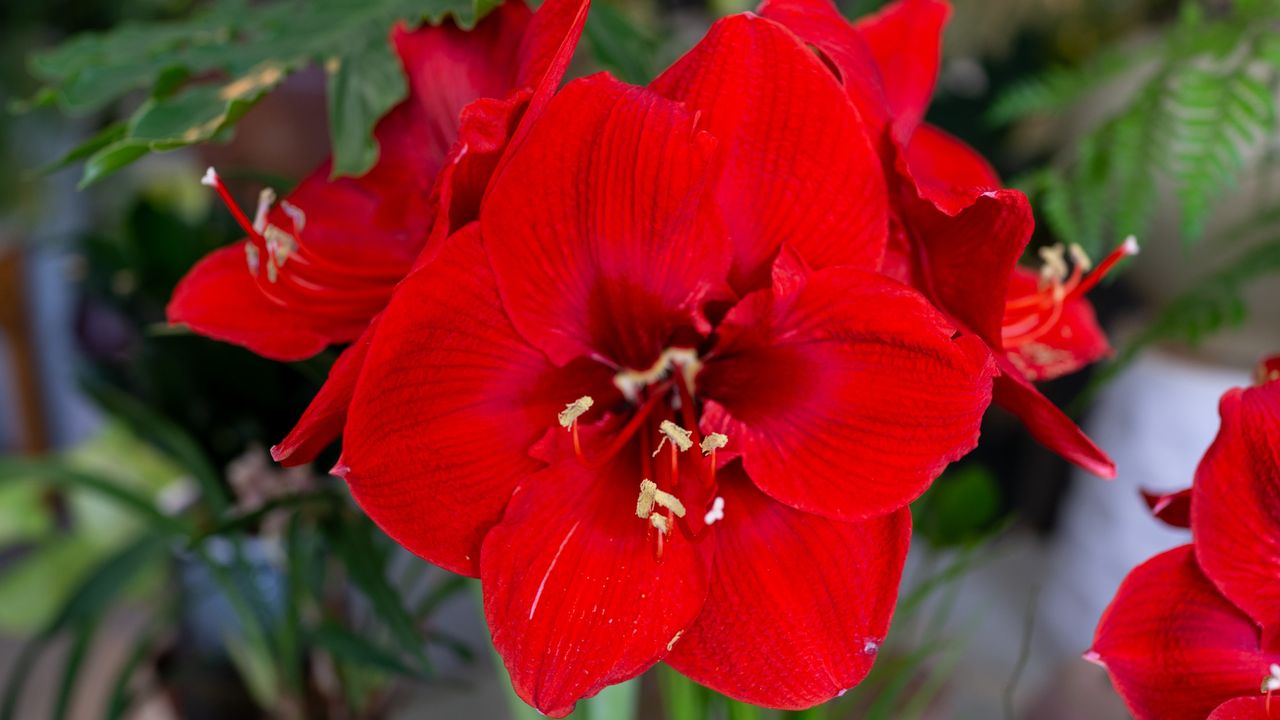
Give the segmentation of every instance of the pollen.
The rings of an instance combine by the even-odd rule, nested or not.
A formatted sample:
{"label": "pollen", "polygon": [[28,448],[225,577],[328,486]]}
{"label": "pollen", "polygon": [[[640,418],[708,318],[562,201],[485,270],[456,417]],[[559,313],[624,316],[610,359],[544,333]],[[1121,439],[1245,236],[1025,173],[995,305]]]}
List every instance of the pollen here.
{"label": "pollen", "polygon": [[1072,243],[1067,247],[1073,264],[1080,268],[1084,272],[1088,272],[1093,268],[1092,261],[1082,246],[1076,243]]}
{"label": "pollen", "polygon": [[655,512],[649,516],[650,524],[661,533],[664,535],[669,534],[670,528],[667,518],[663,515]]}
{"label": "pollen", "polygon": [[651,517],[655,506],[671,511],[675,516],[683,518],[686,514],[686,508],[678,498],[671,494],[658,489],[657,484],[645,478],[640,484],[640,492],[637,500],[636,513],[637,517],[642,518]]}
{"label": "pollen", "polygon": [[260,234],[266,230],[267,224],[267,217],[270,210],[276,199],[276,194],[272,188],[263,188],[259,194],[258,202],[253,223],[253,228]]}
{"label": "pollen", "polygon": [[725,502],[723,497],[717,496],[714,500],[711,508],[704,516],[704,524],[711,525],[718,521],[723,520],[724,516],[724,510]]}
{"label": "pollen", "polygon": [[286,200],[279,203],[282,210],[290,219],[294,227],[294,232],[300,234],[304,230],[306,222],[306,215],[300,208]]}
{"label": "pollen", "polygon": [[260,267],[260,252],[257,246],[249,241],[245,241],[245,252],[247,265],[251,274],[255,276],[258,274]]}
{"label": "pollen", "polygon": [[659,430],[664,436],[657,448],[653,453],[655,457],[662,448],[664,443],[668,440],[680,451],[686,451],[692,448],[693,442],[691,438],[693,431],[682,428],[669,420],[664,420],[659,426]]}
{"label": "pollen", "polygon": [[679,640],[683,634],[683,630],[681,630],[676,632],[676,633],[667,644],[666,648],[668,652],[672,651],[675,645]]}
{"label": "pollen", "polygon": [[727,445],[728,439],[726,435],[714,432],[707,435],[700,444],[700,448],[704,455],[709,455],[714,451]]}
{"label": "pollen", "polygon": [[561,426],[565,428],[571,428],[578,418],[589,410],[595,402],[591,396],[583,396],[566,405],[565,409],[558,414],[558,421]]}
{"label": "pollen", "polygon": [[1051,246],[1039,248],[1038,254],[1042,261],[1041,274],[1041,284],[1060,283],[1068,276],[1069,272],[1065,257],[1064,247],[1060,242]]}

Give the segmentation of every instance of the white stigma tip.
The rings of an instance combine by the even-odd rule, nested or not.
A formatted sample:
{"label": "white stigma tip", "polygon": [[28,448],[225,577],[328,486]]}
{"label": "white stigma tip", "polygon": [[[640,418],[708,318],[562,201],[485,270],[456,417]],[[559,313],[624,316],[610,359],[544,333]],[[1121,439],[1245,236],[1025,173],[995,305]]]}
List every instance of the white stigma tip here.
{"label": "white stigma tip", "polygon": [[869,639],[865,641],[863,649],[864,654],[871,655],[877,654],[880,648],[880,644],[877,640]]}
{"label": "white stigma tip", "polygon": [[565,409],[558,414],[558,421],[561,426],[565,428],[571,428],[574,423],[580,416],[588,411],[594,404],[593,398],[589,396],[584,396],[566,405]]}
{"label": "white stigma tip", "polygon": [[216,187],[219,181],[219,176],[215,169],[211,166],[207,168],[205,173],[201,180],[202,185],[210,187]]}
{"label": "white stigma tip", "polygon": [[692,431],[683,428],[668,420],[664,420],[659,426],[660,432],[676,446],[679,451],[688,451],[693,445],[691,437]]}
{"label": "white stigma tip", "polygon": [[1124,240],[1122,245],[1122,249],[1125,255],[1132,256],[1138,255],[1140,251],[1140,246],[1135,236],[1131,235]]}
{"label": "white stigma tip", "polygon": [[706,436],[701,442],[700,447],[704,455],[708,455],[715,450],[726,446],[728,439],[726,435],[713,432]]}
{"label": "white stigma tip", "polygon": [[1271,664],[1269,668],[1269,674],[1263,679],[1260,690],[1262,694],[1270,694],[1280,689],[1280,665],[1275,664]]}
{"label": "white stigma tip", "polygon": [[714,499],[711,509],[704,515],[704,524],[709,526],[724,518],[724,498],[719,496]]}

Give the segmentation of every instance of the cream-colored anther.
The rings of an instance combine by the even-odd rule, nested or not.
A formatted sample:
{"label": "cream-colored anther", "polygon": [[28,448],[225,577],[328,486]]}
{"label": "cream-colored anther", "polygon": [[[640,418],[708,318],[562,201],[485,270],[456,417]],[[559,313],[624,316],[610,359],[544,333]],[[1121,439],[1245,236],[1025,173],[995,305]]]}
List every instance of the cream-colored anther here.
{"label": "cream-colored anther", "polygon": [[1092,262],[1085,250],[1078,243],[1072,243],[1067,247],[1073,264],[1082,272],[1087,272],[1091,270],[1093,266]]}
{"label": "cream-colored anther", "polygon": [[664,436],[657,447],[652,454],[655,458],[668,440],[680,451],[687,451],[693,446],[693,442],[691,438],[692,432],[681,427],[669,420],[663,420],[659,426],[659,430]]}
{"label": "cream-colored anther", "polygon": [[714,432],[707,435],[700,444],[700,448],[704,455],[708,455],[715,450],[726,447],[728,439],[726,435]]}
{"label": "cream-colored anther", "polygon": [[295,233],[302,233],[305,227],[306,221],[306,215],[300,208],[286,200],[280,202],[281,210],[291,219]]}
{"label": "cream-colored anther", "polygon": [[636,512],[637,517],[644,519],[649,517],[653,508],[657,491],[657,484],[647,479],[643,479],[640,484],[640,493],[637,501]]}
{"label": "cream-colored anther", "polygon": [[667,519],[664,515],[655,512],[649,516],[649,520],[652,526],[664,535],[669,533],[670,527]]}
{"label": "cream-colored anther", "polygon": [[558,421],[561,426],[565,428],[571,428],[575,421],[592,407],[594,403],[593,398],[589,396],[583,396],[566,405],[565,409],[558,414]]}
{"label": "cream-colored anther", "polygon": [[261,235],[265,230],[267,225],[267,217],[270,210],[276,199],[276,194],[274,190],[270,188],[265,188],[260,191],[258,199],[258,203],[253,222],[253,229]]}
{"label": "cream-colored anther", "polygon": [[1060,242],[1051,246],[1043,247],[1039,249],[1038,253],[1043,263],[1041,268],[1040,277],[1042,285],[1054,282],[1060,282],[1066,278],[1069,272],[1065,257],[1065,248]]}

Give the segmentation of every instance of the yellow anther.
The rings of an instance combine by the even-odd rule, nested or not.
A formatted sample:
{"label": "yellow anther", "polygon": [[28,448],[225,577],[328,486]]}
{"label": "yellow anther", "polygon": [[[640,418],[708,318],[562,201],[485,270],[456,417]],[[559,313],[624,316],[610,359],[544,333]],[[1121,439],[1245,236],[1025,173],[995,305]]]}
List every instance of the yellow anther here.
{"label": "yellow anther", "polygon": [[258,274],[260,267],[260,255],[258,247],[249,241],[246,241],[245,248],[246,261],[251,274],[255,276]]}
{"label": "yellow anther", "polygon": [[259,194],[258,203],[253,223],[253,228],[260,234],[264,232],[267,224],[267,216],[276,199],[276,194],[272,188],[263,188]]}
{"label": "yellow anther", "polygon": [[666,517],[659,513],[654,513],[649,516],[649,519],[651,525],[664,535],[669,533],[669,525]]}
{"label": "yellow anther", "polygon": [[659,426],[659,430],[664,436],[653,453],[655,457],[661,450],[666,441],[669,440],[674,444],[679,451],[687,451],[692,447],[693,443],[691,437],[693,432],[683,428],[668,420],[664,420]]}
{"label": "yellow anther", "polygon": [[652,512],[658,490],[656,483],[644,478],[640,485],[640,493],[637,501],[636,512],[637,517],[644,519],[649,517]]}
{"label": "yellow anther", "polygon": [[1093,266],[1092,262],[1085,250],[1079,244],[1073,243],[1068,246],[1068,250],[1073,264],[1083,272],[1087,272],[1091,270]]}
{"label": "yellow anther", "polygon": [[558,421],[561,426],[565,428],[571,428],[575,421],[592,407],[594,403],[593,398],[589,396],[584,396],[566,405],[565,409],[558,414]]}
{"label": "yellow anther", "polygon": [[728,439],[726,435],[714,432],[707,435],[701,442],[700,447],[704,455],[708,455],[715,450],[726,446]]}
{"label": "yellow anther", "polygon": [[296,248],[296,242],[294,237],[285,231],[273,225],[267,224],[263,233],[266,243],[268,254],[277,266],[283,267]]}
{"label": "yellow anther", "polygon": [[680,500],[671,494],[657,489],[654,494],[654,503],[659,506],[669,510],[675,515],[679,517],[684,517],[686,513],[685,508]]}
{"label": "yellow anther", "polygon": [[1043,247],[1039,249],[1038,253],[1042,261],[1041,276],[1041,283],[1045,284],[1056,281],[1061,282],[1067,277],[1069,273],[1065,258],[1065,252],[1064,247],[1060,242],[1051,246]]}

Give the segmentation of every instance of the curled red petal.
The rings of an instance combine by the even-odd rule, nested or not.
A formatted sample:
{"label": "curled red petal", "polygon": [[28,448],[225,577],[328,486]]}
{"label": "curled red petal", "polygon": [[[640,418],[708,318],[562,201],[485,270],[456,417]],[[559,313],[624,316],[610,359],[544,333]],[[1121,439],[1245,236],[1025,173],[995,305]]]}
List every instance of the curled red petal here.
{"label": "curled red petal", "polygon": [[748,474],[763,492],[797,509],[841,520],[863,520],[899,509],[923,492],[944,468],[976,446],[980,420],[991,399],[992,356],[971,335],[956,339],[944,318],[917,292],[882,276],[847,268],[817,271],[789,295],[762,290],[747,297],[730,311],[719,328],[720,340],[697,378],[699,393],[707,399],[704,427],[726,433],[741,454]]}
{"label": "curled red petal", "polygon": [[397,543],[452,572],[479,575],[480,545],[487,530],[498,521],[514,486],[542,466],[527,454],[567,403],[583,395],[592,395],[605,407],[612,400],[610,375],[585,367],[557,368],[518,335],[504,314],[476,225],[470,225],[449,241],[436,259],[405,281],[382,316],[356,388],[344,432],[343,473],[357,502]]}
{"label": "curled red petal", "polygon": [[737,464],[726,467],[720,487],[724,514],[710,529],[716,550],[707,602],[697,620],[683,633],[666,661],[692,680],[738,700],[773,708],[804,709],[826,701],[861,682],[871,668],[889,627],[910,538],[910,515],[907,509],[861,523],[840,522],[790,509],[757,491]]}
{"label": "curled red petal", "polygon": [[1001,182],[993,167],[987,160],[964,142],[935,126],[926,123],[919,126],[906,145],[905,156],[907,165],[922,195],[947,213],[954,214],[971,204],[978,195],[1001,188]]}
{"label": "curled red petal", "polygon": [[168,323],[187,326],[197,333],[219,340],[241,345],[262,356],[281,361],[292,361],[311,357],[332,343],[352,340],[354,336],[343,339],[346,334],[361,332],[359,328],[345,328],[336,336],[328,327],[314,328],[306,316],[270,300],[262,294],[247,264],[244,243],[237,243],[211,253],[194,266],[176,287],[166,309]]}
{"label": "curled red petal", "polygon": [[1208,716],[1207,720],[1277,720],[1280,716],[1280,698],[1272,698],[1264,696],[1237,698],[1227,701],[1218,707]]}
{"label": "curled red petal", "polygon": [[788,245],[816,269],[840,264],[876,270],[881,263],[887,231],[886,193],[879,160],[851,103],[824,64],[790,32],[773,22],[746,13],[718,20],[701,42],[650,85],[659,94],[686,104],[699,115],[698,126],[717,137],[726,162],[715,193],[734,249],[730,280],[739,293],[768,286],[771,262],[782,244]]}
{"label": "curled red petal", "polygon": [[692,113],[653,93],[600,75],[569,83],[554,99],[495,181],[481,210],[481,224],[506,309],[519,332],[559,365],[578,357],[599,356],[621,367],[647,369],[678,330],[694,326],[703,300],[723,283],[729,259],[724,237],[707,191],[714,140],[694,127]]}
{"label": "curled red petal", "polygon": [[282,441],[270,449],[273,459],[285,466],[295,466],[309,463],[341,434],[358,378],[363,366],[377,324],[376,319],[363,335],[341,353],[333,365],[325,382],[294,427]]}
{"label": "curled red petal", "polygon": [[994,402],[1018,416],[1034,439],[1068,461],[1104,479],[1113,479],[1116,473],[1115,464],[1072,420],[1031,384],[1019,370],[1008,363],[1007,359],[997,356],[997,361],[1001,363],[1001,373],[994,381]]}
{"label": "curled red petal", "polygon": [[1101,618],[1090,657],[1104,666],[1125,703],[1139,720],[1201,720],[1222,703],[1234,697],[1257,694],[1275,656],[1261,652],[1259,626],[1218,593],[1198,567],[1189,544],[1158,555],[1130,572]]}
{"label": "curled red petal", "polygon": [[932,96],[938,74],[943,30],[951,10],[949,3],[938,0],[897,0],[876,13],[860,19],[853,25],[865,42],[879,69],[896,136],[900,139],[910,138],[923,118]]}
{"label": "curled red petal", "polygon": [[1197,557],[1206,574],[1223,593],[1260,623],[1270,627],[1280,622],[1280,486],[1280,384],[1273,383],[1259,387],[1229,390],[1220,402],[1221,428],[1197,469],[1192,490],[1191,522]]}
{"label": "curled red petal", "polygon": [[1142,490],[1141,495],[1155,517],[1172,527],[1181,528],[1190,528],[1191,498],[1191,488],[1169,493],[1161,493]]}
{"label": "curled red petal", "polygon": [[667,536],[660,561],[655,555],[652,526],[634,513],[642,475],[637,452],[622,452],[602,468],[589,470],[577,460],[560,437],[555,463],[520,484],[501,522],[486,537],[480,562],[486,618],[517,695],[540,711],[557,718],[569,714],[578,700],[639,675],[666,655],[679,633],[696,617],[706,598],[710,544],[693,544],[676,531]]}

